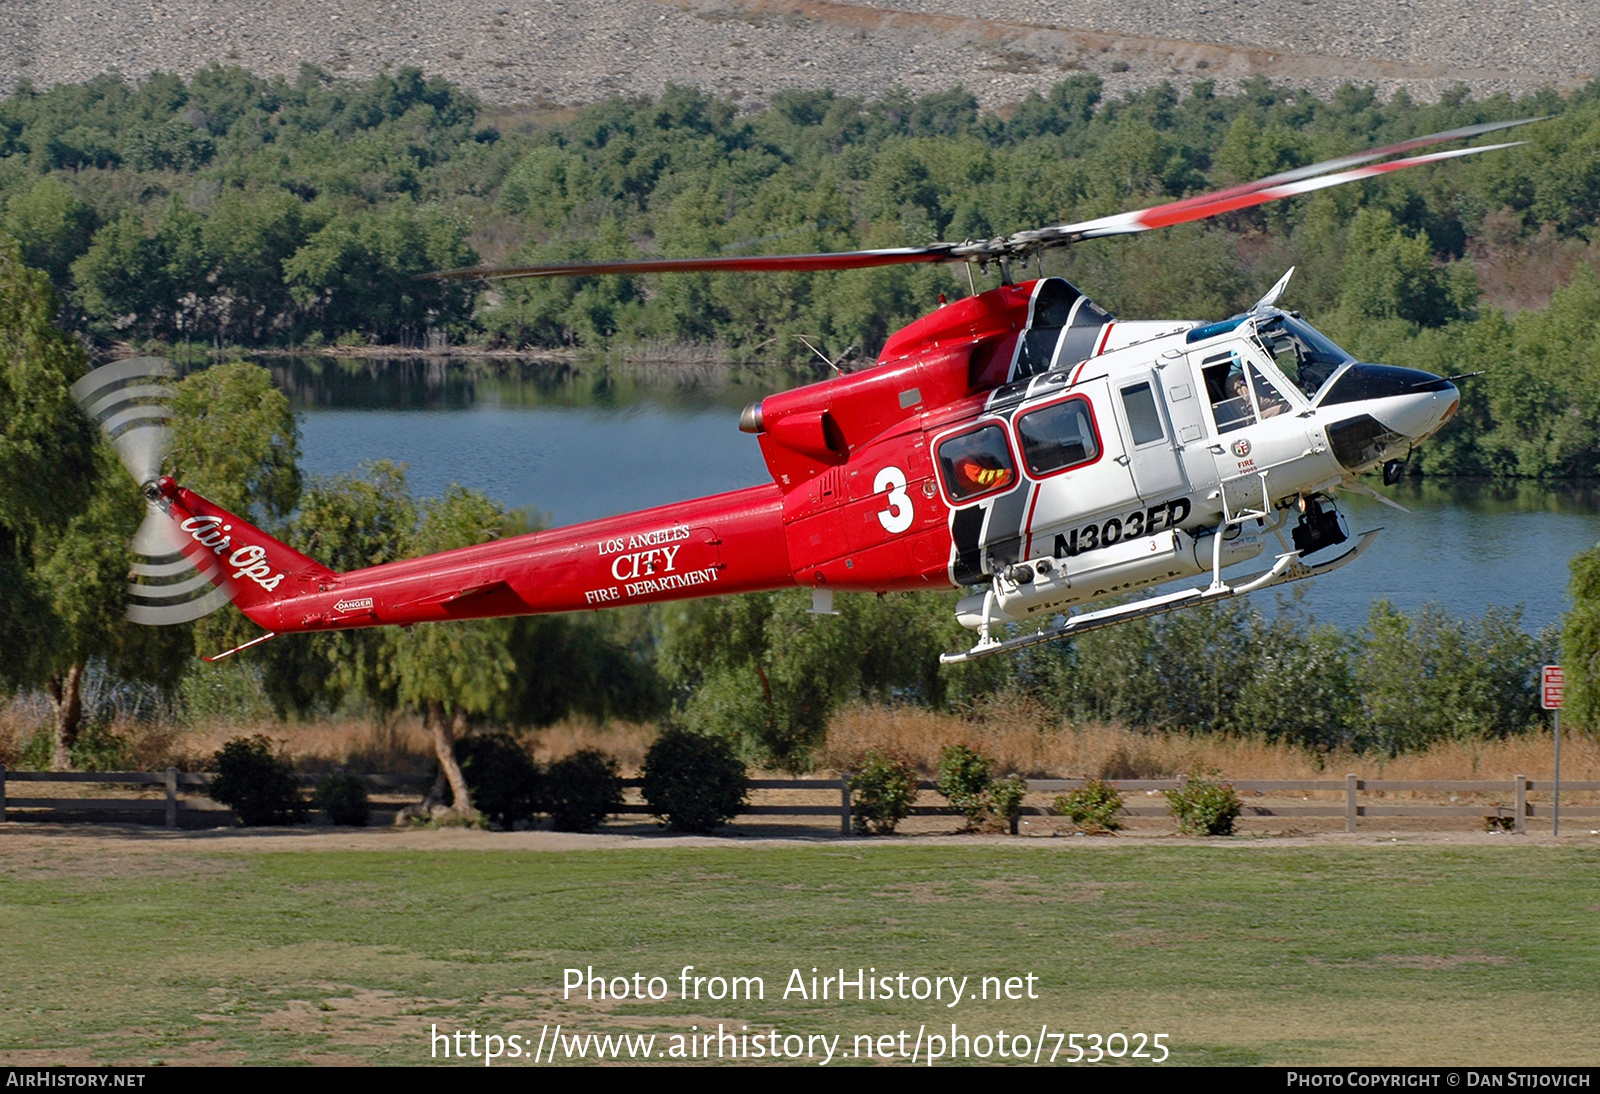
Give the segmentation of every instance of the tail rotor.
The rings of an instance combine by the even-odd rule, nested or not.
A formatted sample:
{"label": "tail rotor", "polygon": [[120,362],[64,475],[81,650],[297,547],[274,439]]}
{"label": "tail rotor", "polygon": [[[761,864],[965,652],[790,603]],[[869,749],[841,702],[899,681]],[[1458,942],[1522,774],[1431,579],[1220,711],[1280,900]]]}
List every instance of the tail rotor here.
{"label": "tail rotor", "polygon": [[136,558],[132,567],[127,614],[130,621],[151,626],[175,625],[201,618],[230,601],[226,591],[211,582],[215,567],[201,573],[183,556],[172,522],[161,503],[156,483],[170,445],[171,427],[170,382],[175,375],[169,360],[143,356],[111,363],[93,370],[73,385],[73,393],[84,413],[99,427],[147,498],[147,513],[130,544]]}

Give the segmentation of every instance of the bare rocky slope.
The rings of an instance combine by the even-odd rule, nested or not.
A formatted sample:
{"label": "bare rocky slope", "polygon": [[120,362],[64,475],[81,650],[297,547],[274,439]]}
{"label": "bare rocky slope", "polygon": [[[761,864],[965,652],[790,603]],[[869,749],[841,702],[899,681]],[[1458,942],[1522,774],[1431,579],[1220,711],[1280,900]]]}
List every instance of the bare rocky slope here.
{"label": "bare rocky slope", "polygon": [[1083,0],[394,0],[0,0],[0,92],[27,80],[40,88],[115,71],[134,79],[159,69],[187,74],[212,63],[237,64],[255,72],[293,74],[304,62],[358,78],[388,66],[415,65],[470,87],[494,105],[577,104],[616,92],[657,93],[669,82],[699,86],[755,107],[776,89],[829,87],[850,95],[877,95],[898,84],[919,94],[964,84],[988,107],[1002,107],[1075,71],[1096,71],[1113,93],[1171,79],[1180,88],[1197,79],[1214,79],[1224,91],[1257,74],[1325,93],[1345,81],[1376,85],[1386,94],[1400,87],[1425,100],[1460,82],[1476,93],[1578,87],[1600,68],[1600,4],[1485,0],[1469,6],[1434,0],[1123,0],[1110,4]]}

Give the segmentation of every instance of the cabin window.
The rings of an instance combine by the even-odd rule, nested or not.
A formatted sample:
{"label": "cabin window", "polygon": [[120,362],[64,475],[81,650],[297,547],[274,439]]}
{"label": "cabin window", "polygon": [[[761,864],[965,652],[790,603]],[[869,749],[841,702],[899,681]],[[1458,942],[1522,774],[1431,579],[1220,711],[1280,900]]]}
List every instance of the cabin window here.
{"label": "cabin window", "polygon": [[1202,372],[1218,433],[1225,433],[1254,424],[1256,419],[1244,370],[1244,363],[1236,352],[1229,352],[1206,359],[1202,364]]}
{"label": "cabin window", "polygon": [[1014,482],[1016,477],[1015,466],[1004,428],[998,424],[991,424],[974,431],[946,439],[938,445],[938,461],[950,498],[959,503],[1006,488]]}
{"label": "cabin window", "polygon": [[1092,461],[1099,457],[1099,445],[1087,401],[1081,398],[1073,398],[1023,414],[1016,423],[1025,465],[1032,475],[1040,476]]}
{"label": "cabin window", "polygon": [[1166,435],[1155,401],[1151,385],[1147,382],[1132,387],[1120,389],[1130,428],[1132,442],[1135,447],[1165,439]]}

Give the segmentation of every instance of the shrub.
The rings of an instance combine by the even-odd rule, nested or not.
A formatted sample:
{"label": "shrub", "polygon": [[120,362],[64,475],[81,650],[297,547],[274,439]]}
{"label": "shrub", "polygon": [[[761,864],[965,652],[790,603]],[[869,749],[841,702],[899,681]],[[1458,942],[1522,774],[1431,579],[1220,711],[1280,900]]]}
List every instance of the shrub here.
{"label": "shrub", "polygon": [[1234,823],[1242,808],[1240,799],[1231,784],[1220,782],[1220,770],[1197,764],[1191,769],[1184,786],[1165,792],[1180,835],[1229,835],[1233,833]]}
{"label": "shrub", "polygon": [[[135,769],[135,763],[131,747],[125,739],[115,734],[104,722],[85,720],[69,750],[69,764],[73,770],[85,772],[108,772]],[[52,724],[40,727],[26,739],[9,766],[44,771],[52,769],[55,752],[55,732]]]}
{"label": "shrub", "polygon": [[544,809],[544,773],[516,740],[504,733],[464,737],[454,744],[454,753],[470,791],[474,807],[501,827],[510,828],[519,821],[529,820]]}
{"label": "shrub", "polygon": [[369,819],[369,804],[366,783],[359,777],[340,772],[325,776],[319,783],[313,796],[313,803],[323,811],[330,823],[337,825],[366,827]]}
{"label": "shrub", "polygon": [[15,766],[24,770],[49,771],[52,765],[54,750],[54,732],[52,727],[40,726],[22,743]]}
{"label": "shrub", "polygon": [[127,740],[113,732],[108,725],[100,721],[89,721],[82,725],[70,751],[70,762],[74,769],[87,772],[127,771],[134,766],[132,750]]}
{"label": "shrub", "polygon": [[903,753],[873,749],[865,753],[859,770],[851,779],[854,826],[860,833],[891,834],[899,821],[908,816],[919,793],[919,773],[914,763]]}
{"label": "shrub", "polygon": [[993,815],[1004,823],[1012,835],[1017,834],[1022,802],[1027,790],[1025,779],[1016,773],[1001,778],[992,780],[987,789],[987,794]]}
{"label": "shrub", "polygon": [[214,800],[231,807],[242,826],[285,825],[303,820],[306,809],[292,765],[279,752],[272,739],[261,733],[251,737],[229,740],[214,756],[215,776],[210,783],[207,794]]}
{"label": "shrub", "polygon": [[980,827],[991,812],[991,802],[986,792],[991,780],[992,760],[967,746],[958,744],[945,747],[941,752],[936,788],[949,802],[951,806],[966,816],[969,828]]}
{"label": "shrub", "polygon": [[725,739],[695,733],[680,727],[666,727],[646,753],[642,773],[642,794],[655,816],[676,831],[709,833],[732,818],[746,805],[750,784],[743,764]]}
{"label": "shrub", "polygon": [[588,831],[593,829],[622,803],[622,788],[617,762],[595,749],[583,749],[551,764],[546,773],[546,804],[554,828],[559,831]]}
{"label": "shrub", "polygon": [[1107,782],[1101,779],[1087,778],[1084,786],[1056,798],[1054,805],[1054,812],[1070,819],[1075,826],[1088,833],[1113,832],[1123,827],[1117,816],[1125,805],[1120,793]]}

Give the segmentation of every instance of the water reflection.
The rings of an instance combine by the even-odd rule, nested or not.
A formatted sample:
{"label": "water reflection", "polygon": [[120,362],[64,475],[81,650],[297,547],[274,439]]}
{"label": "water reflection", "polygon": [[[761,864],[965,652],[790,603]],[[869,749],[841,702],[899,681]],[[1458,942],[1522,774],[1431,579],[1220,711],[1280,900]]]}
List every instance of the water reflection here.
{"label": "water reflection", "polygon": [[479,489],[511,508],[538,511],[550,524],[563,525],[769,481],[756,441],[736,429],[739,407],[789,383],[783,376],[747,377],[710,370],[605,369],[589,366],[488,362],[443,367],[427,361],[324,361],[284,361],[273,374],[301,414],[304,468],[315,474],[348,473],[366,462],[384,458],[409,463],[413,490],[422,497],[440,494],[453,481]]}
{"label": "water reflection", "polygon": [[1600,540],[1600,495],[1593,484],[1554,487],[1546,484],[1451,480],[1401,484],[1384,492],[1414,512],[1403,514],[1361,495],[1340,495],[1355,533],[1379,526],[1385,530],[1361,560],[1313,582],[1305,603],[1321,619],[1353,627],[1365,622],[1371,601],[1383,596],[1409,612],[1433,600],[1459,615],[1480,615],[1488,605],[1524,606],[1523,626],[1533,631],[1560,618],[1567,608],[1568,561]]}
{"label": "water reflection", "polygon": [[521,359],[477,359],[465,361],[436,358],[357,358],[281,357],[265,361],[278,387],[288,395],[295,409],[461,410],[483,405],[623,408],[643,403],[698,409],[724,405],[736,410],[761,394],[790,386],[797,381],[783,374],[739,372],[712,362],[664,364],[660,366]]}
{"label": "water reflection", "polygon": [[[364,462],[385,458],[408,462],[418,495],[437,495],[452,481],[477,488],[512,508],[537,509],[557,526],[769,481],[755,438],[737,432],[738,407],[797,381],[785,376],[743,376],[714,369],[609,369],[564,363],[329,360],[318,358],[275,361],[273,375],[301,412],[305,468],[317,474],[349,473]],[[1489,604],[1525,606],[1524,626],[1537,630],[1566,611],[1567,560],[1600,541],[1600,492],[1594,484],[1554,488],[1544,484],[1431,481],[1403,484],[1386,492],[1415,512],[1404,515],[1357,494],[1342,498],[1355,532],[1382,525],[1385,531],[1361,561],[1308,584],[1303,607],[1317,619],[1355,628],[1365,623],[1371,601],[1382,595],[1408,611],[1437,600],[1458,615],[1480,615]],[[1262,610],[1272,610],[1270,595],[1255,597]]]}

